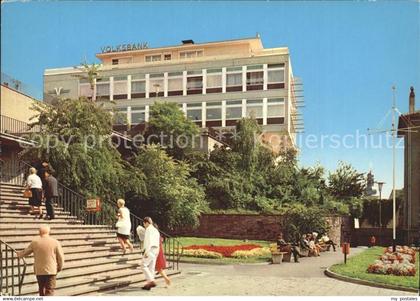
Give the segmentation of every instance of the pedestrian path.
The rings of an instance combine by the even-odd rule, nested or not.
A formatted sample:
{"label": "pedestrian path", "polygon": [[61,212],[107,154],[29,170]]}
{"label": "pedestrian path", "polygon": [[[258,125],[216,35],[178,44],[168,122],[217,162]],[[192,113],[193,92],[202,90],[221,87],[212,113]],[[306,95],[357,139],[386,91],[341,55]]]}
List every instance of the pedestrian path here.
{"label": "pedestrian path", "polygon": [[[125,296],[144,295],[156,296],[163,295],[185,295],[189,296],[200,295],[208,296],[221,295],[253,295],[278,296],[282,295],[343,296],[361,295],[376,296],[406,296],[415,294],[399,291],[371,287],[349,283],[326,277],[323,272],[329,266],[343,261],[343,255],[338,252],[324,252],[320,257],[302,258],[300,263],[283,263],[279,265],[258,264],[250,265],[210,265],[182,264],[182,274],[173,278],[173,285],[169,288],[165,288],[163,280],[157,281],[158,286],[151,291],[141,291],[141,285],[131,286],[121,290],[103,293],[102,295],[121,295]],[[364,249],[351,249],[352,256],[358,253]]]}

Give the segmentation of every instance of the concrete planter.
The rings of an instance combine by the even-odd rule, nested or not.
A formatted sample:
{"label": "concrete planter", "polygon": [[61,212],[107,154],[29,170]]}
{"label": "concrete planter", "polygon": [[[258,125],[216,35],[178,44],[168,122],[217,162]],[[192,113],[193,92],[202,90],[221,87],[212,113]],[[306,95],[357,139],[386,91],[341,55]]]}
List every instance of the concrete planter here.
{"label": "concrete planter", "polygon": [[280,264],[283,260],[283,258],[286,253],[284,252],[272,252],[272,263],[275,264]]}

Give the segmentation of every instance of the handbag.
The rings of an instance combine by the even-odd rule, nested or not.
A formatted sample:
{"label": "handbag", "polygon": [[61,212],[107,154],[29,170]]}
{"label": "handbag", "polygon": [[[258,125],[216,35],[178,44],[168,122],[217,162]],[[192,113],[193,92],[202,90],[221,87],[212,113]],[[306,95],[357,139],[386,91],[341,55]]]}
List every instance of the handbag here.
{"label": "handbag", "polygon": [[31,198],[32,196],[32,191],[29,189],[25,189],[23,193],[23,197],[26,198]]}

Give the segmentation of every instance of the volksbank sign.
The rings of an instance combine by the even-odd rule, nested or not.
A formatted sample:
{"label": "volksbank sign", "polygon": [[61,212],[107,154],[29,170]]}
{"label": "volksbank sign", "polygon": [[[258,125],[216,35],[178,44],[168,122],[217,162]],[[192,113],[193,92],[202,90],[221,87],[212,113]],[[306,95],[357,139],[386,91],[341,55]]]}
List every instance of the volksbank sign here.
{"label": "volksbank sign", "polygon": [[148,43],[146,42],[142,42],[142,43],[122,44],[115,46],[107,46],[101,47],[101,52],[104,53],[118,52],[129,51],[145,49],[149,48]]}

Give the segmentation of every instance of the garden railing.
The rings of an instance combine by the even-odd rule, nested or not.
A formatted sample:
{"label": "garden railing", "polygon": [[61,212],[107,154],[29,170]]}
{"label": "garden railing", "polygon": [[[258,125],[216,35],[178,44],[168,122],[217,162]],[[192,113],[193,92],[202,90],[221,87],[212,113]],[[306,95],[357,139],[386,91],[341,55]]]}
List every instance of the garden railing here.
{"label": "garden railing", "polygon": [[26,272],[26,262],[24,258],[18,258],[16,250],[3,240],[0,240],[0,295],[13,295],[11,296],[21,295],[21,291],[24,279]]}

